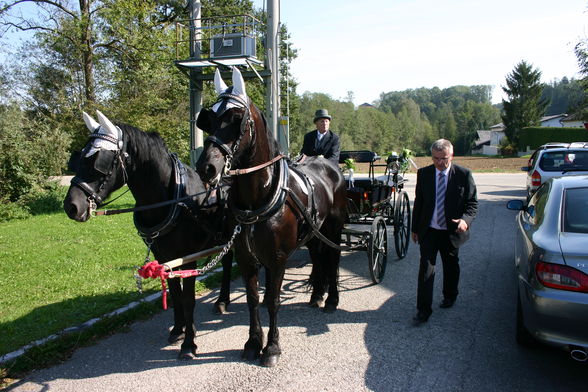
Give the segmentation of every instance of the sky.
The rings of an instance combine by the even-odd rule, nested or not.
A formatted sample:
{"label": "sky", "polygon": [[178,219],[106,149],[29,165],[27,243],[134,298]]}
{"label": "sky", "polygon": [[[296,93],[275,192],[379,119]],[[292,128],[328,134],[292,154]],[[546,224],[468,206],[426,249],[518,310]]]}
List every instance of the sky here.
{"label": "sky", "polygon": [[[280,0],[281,22],[287,26],[293,47],[298,50],[298,57],[292,62],[292,72],[298,83],[298,95],[306,91],[326,93],[335,99],[346,100],[351,90],[356,105],[373,102],[379,99],[381,93],[408,89],[438,87],[442,89],[457,85],[490,85],[494,87],[492,101],[497,104],[504,97],[502,91],[506,77],[522,59],[542,72],[542,81],[547,83],[555,79],[579,77],[577,61],[573,49],[577,42],[588,37],[588,0],[291,0]],[[252,0],[256,8],[263,8],[268,0]]]}
{"label": "sky", "polygon": [[[354,104],[373,103],[384,92],[433,87],[445,88],[457,85],[494,85],[492,102],[501,102],[506,77],[520,61],[524,60],[542,72],[542,81],[547,83],[555,79],[579,77],[577,61],[573,51],[575,44],[582,39],[588,39],[588,1],[584,0],[298,0],[280,0],[281,22],[287,26],[293,47],[298,50],[298,57],[292,62],[292,72],[298,83],[298,95],[306,91],[326,93],[335,99],[346,99],[349,91],[353,92]],[[255,7],[262,8],[267,0],[254,0]]]}

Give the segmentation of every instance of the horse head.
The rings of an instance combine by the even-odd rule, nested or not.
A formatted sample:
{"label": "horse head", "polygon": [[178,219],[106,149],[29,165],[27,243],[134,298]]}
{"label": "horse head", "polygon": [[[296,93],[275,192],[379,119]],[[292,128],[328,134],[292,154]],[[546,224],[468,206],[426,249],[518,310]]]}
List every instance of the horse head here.
{"label": "horse head", "polygon": [[82,151],[73,153],[69,162],[69,169],[76,172],[64,201],[64,210],[70,218],[80,222],[86,221],[90,218],[92,210],[101,205],[110,194],[124,185],[127,179],[125,164],[127,155],[124,151],[124,145],[123,134],[120,128],[116,126],[105,116],[97,110],[98,122],[84,112],[83,116],[85,124],[91,133],[88,142]]}
{"label": "horse head", "polygon": [[255,137],[264,133],[266,126],[261,113],[246,94],[245,84],[242,76],[237,68],[233,68],[233,87],[227,87],[220,75],[220,71],[216,70],[214,81],[218,99],[211,109],[202,109],[197,120],[197,127],[209,134],[204,143],[204,149],[197,163],[197,170],[202,180],[210,183],[215,182],[223,175],[227,175],[228,170],[239,168],[251,163],[253,150],[256,143],[263,143],[263,138]]}

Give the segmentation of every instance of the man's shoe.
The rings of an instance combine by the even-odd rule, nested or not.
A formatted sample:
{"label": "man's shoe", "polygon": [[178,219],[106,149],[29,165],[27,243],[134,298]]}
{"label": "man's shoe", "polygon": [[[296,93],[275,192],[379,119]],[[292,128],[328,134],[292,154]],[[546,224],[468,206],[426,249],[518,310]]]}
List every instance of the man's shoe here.
{"label": "man's shoe", "polygon": [[452,299],[444,298],[440,304],[439,307],[442,308],[449,308],[453,306],[455,302],[455,299]]}
{"label": "man's shoe", "polygon": [[427,322],[432,312],[430,310],[429,312],[423,311],[419,311],[413,318],[414,324],[417,325]]}

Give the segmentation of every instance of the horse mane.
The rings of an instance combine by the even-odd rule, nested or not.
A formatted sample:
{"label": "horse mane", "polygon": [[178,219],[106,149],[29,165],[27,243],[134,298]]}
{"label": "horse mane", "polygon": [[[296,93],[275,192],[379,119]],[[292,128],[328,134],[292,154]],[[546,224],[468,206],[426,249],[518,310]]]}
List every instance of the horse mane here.
{"label": "horse mane", "polygon": [[250,111],[254,114],[258,114],[263,124],[265,130],[268,143],[269,152],[271,157],[278,155],[280,151],[278,143],[276,139],[268,126],[265,116],[261,110],[252,102],[250,108],[252,107],[255,108],[255,111]]}
{"label": "horse mane", "polygon": [[169,149],[161,136],[158,132],[146,132],[140,129],[127,124],[116,123],[123,132],[123,137],[127,146],[127,152],[133,157],[132,164],[143,163],[152,160],[156,162],[162,162],[168,160],[170,153]]}

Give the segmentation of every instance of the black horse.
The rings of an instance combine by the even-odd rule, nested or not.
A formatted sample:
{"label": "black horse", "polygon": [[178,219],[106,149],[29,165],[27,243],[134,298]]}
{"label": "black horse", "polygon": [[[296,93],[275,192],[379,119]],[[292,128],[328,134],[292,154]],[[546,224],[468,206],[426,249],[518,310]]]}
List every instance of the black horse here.
{"label": "black horse", "polygon": [[[133,213],[136,228],[159,262],[163,263],[220,244],[230,229],[227,225],[225,208],[219,203],[205,204],[205,186],[196,172],[192,169],[183,165],[175,155],[170,153],[160,136],[156,133],[147,133],[127,125],[116,126],[98,111],[99,124],[84,112],[84,119],[91,132],[90,139],[80,155],[72,155],[70,162],[76,174],[64,201],[64,210],[70,218],[83,223],[91,217],[91,209],[98,208],[111,193],[127,184],[136,201],[136,207],[147,206],[192,195],[198,195],[181,202]],[[179,359],[193,359],[196,353],[194,318],[195,296],[195,277],[169,279],[168,283],[174,310],[174,325],[167,340],[173,344],[183,339]],[[222,258],[223,274],[221,293],[215,305],[217,311],[223,313],[229,302],[229,292],[232,257],[232,250]],[[195,262],[180,267],[184,269],[195,269]]]}
{"label": "black horse", "polygon": [[[346,189],[343,177],[337,166],[320,157],[308,157],[294,168],[280,155],[277,143],[267,127],[262,114],[246,95],[244,82],[239,71],[233,68],[233,87],[228,89],[216,71],[215,84],[219,99],[211,110],[201,110],[198,121],[198,127],[210,134],[205,143],[204,150],[197,164],[197,170],[203,180],[213,182],[222,175],[230,175],[232,182],[228,202],[233,217],[243,230],[235,241],[236,259],[244,279],[250,316],[249,338],[244,347],[243,357],[249,361],[261,356],[262,366],[273,366],[278,362],[280,353],[277,317],[280,301],[279,297],[288,257],[299,247],[306,244],[309,250],[313,265],[310,281],[312,288],[310,305],[316,307],[322,306],[324,293],[329,292],[323,307],[326,312],[335,312],[339,302],[338,279],[341,233],[346,216]],[[266,269],[266,288],[264,301],[268,309],[270,322],[267,345],[263,348],[264,338],[259,317],[258,273],[260,263]]]}

